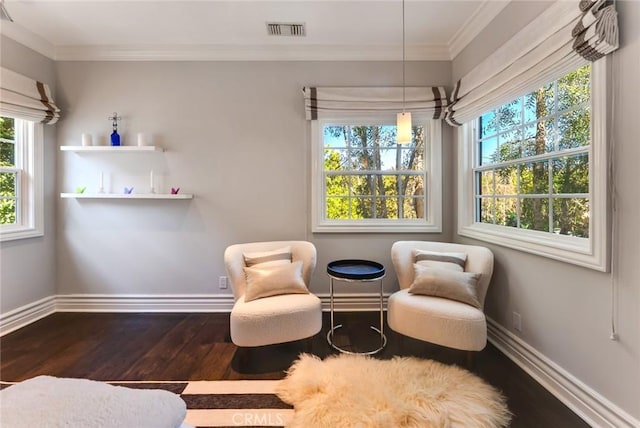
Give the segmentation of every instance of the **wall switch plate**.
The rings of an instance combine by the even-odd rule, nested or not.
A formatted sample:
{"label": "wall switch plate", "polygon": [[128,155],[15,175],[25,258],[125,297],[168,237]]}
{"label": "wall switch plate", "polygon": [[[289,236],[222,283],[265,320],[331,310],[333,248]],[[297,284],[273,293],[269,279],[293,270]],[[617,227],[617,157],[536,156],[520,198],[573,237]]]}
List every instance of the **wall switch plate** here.
{"label": "wall switch plate", "polygon": [[517,332],[522,332],[522,319],[520,314],[514,311],[512,314],[512,322],[514,330],[519,331]]}
{"label": "wall switch plate", "polygon": [[227,277],[225,276],[220,276],[219,279],[219,288],[222,289],[227,289],[228,286],[227,281]]}

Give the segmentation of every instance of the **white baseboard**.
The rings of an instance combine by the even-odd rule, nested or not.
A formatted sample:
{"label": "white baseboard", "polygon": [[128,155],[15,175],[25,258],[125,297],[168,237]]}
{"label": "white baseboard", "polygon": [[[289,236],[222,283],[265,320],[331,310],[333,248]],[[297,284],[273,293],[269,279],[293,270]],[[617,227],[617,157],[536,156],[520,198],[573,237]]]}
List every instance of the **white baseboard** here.
{"label": "white baseboard", "polygon": [[640,427],[640,422],[568,372],[492,319],[488,318],[488,338],[491,343],[575,413],[592,426],[597,427],[627,428]]}
{"label": "white baseboard", "polygon": [[89,295],[74,294],[70,295],[58,295],[56,301],[56,312],[182,312],[186,313],[197,312],[230,312],[233,306],[234,300],[232,295],[99,295],[93,294]]}
{"label": "white baseboard", "polygon": [[10,311],[4,314],[0,315],[0,336],[4,335],[26,326],[38,320],[55,312],[56,296],[49,296]]}
{"label": "white baseboard", "polygon": [[[0,316],[0,336],[14,331],[55,312],[164,312],[183,313],[198,312],[230,312],[234,303],[233,296],[225,294],[199,295],[110,295],[88,294],[53,295],[16,309]],[[379,311],[379,293],[354,294],[335,294],[334,299],[334,310],[339,311]],[[329,293],[318,295],[322,302],[323,311],[329,311],[330,305]],[[385,309],[389,294],[384,294],[383,299],[383,306]]]}

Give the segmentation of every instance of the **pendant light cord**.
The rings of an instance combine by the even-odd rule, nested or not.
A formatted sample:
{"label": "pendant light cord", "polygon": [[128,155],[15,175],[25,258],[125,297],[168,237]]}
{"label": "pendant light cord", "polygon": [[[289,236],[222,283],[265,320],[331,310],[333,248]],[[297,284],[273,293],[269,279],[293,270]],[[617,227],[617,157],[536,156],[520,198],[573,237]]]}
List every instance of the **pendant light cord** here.
{"label": "pendant light cord", "polygon": [[402,0],[402,63],[403,85],[403,116],[405,112],[405,0]]}

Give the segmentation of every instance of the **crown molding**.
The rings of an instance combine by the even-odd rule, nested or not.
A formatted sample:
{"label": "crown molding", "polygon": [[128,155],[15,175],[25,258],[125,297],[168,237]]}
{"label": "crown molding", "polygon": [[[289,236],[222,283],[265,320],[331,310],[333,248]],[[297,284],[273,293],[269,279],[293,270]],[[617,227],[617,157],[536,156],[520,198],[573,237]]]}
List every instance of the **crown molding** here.
{"label": "crown molding", "polygon": [[[140,46],[107,45],[103,46],[56,46],[55,60],[62,61],[392,61],[401,60],[401,49],[396,46],[368,46],[322,45],[272,45],[268,46],[250,45],[188,45]],[[443,45],[424,45],[407,48],[407,60],[422,60],[446,61],[450,59],[448,47]]]}
{"label": "crown molding", "polygon": [[449,52],[449,59],[453,60],[485,27],[513,0],[484,0],[469,19],[461,27],[448,42]]}
{"label": "crown molding", "polygon": [[33,50],[50,59],[56,60],[56,49],[54,45],[45,39],[38,35],[13,22],[3,21],[0,27],[0,34],[9,38]]}

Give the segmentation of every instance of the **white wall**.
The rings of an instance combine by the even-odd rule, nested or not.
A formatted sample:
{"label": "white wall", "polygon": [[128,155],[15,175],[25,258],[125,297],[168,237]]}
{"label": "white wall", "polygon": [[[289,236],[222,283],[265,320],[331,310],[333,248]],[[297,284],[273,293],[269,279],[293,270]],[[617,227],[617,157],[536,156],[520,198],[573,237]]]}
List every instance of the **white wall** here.
{"label": "white wall", "polygon": [[[58,145],[79,145],[81,132],[90,132],[104,141],[111,128],[107,116],[115,110],[124,117],[120,130],[127,145],[139,130],[154,133],[158,144],[168,149],[164,154],[137,155],[130,160],[114,154],[106,157],[59,152],[58,177],[61,191],[72,191],[81,185],[95,191],[102,170],[112,191],[121,192],[124,184],[147,191],[149,168],[161,175],[165,192],[170,185],[196,195],[192,201],[91,201],[63,200],[59,201],[58,290],[59,294],[219,294],[217,277],[224,274],[223,253],[228,244],[261,240],[306,239],[316,243],[320,260],[310,288],[319,294],[328,290],[326,262],[339,258],[367,257],[391,265],[389,251],[393,241],[408,237],[394,234],[373,235],[311,234],[309,222],[310,190],[309,124],[304,118],[303,85],[401,85],[400,63],[376,62],[61,62],[57,63],[58,95],[64,118],[58,126]],[[407,65],[407,85],[450,85],[451,62],[418,62]],[[452,165],[449,131],[447,135],[445,172]],[[444,218],[451,219],[452,198],[445,198]],[[446,220],[444,235],[427,236],[436,240],[451,234],[451,223]],[[388,275],[387,289],[395,287],[395,275]],[[121,171],[115,171],[109,163],[120,165]]]}
{"label": "white wall", "polygon": [[[44,135],[44,196],[45,236],[0,243],[0,314],[5,314],[12,310],[55,294],[55,241],[56,233],[55,210],[55,154],[56,148],[55,125],[46,125]],[[53,61],[3,36],[0,36],[0,62],[2,66],[48,84],[52,90],[55,100],[55,70]]]}
{"label": "white wall", "polygon": [[[616,167],[615,173],[619,196],[618,220],[620,233],[615,248],[618,262],[617,285],[614,302],[616,323],[620,337],[619,341],[610,341],[611,293],[611,275],[590,270],[505,248],[456,236],[455,241],[489,246],[494,252],[496,259],[495,275],[486,302],[489,316],[591,388],[636,418],[640,419],[640,267],[638,255],[640,251],[640,201],[637,188],[638,159],[640,159],[637,125],[640,114],[638,77],[640,73],[640,3],[628,1],[617,1],[621,32],[621,49],[613,55],[614,116],[612,141],[615,146]],[[482,58],[491,52],[505,40],[496,40],[496,33],[485,31],[453,61],[454,80],[458,79]],[[495,26],[509,28],[512,22],[522,22],[524,17],[533,18],[537,12],[525,16],[526,5],[517,2],[510,4],[494,22]],[[519,333],[512,329],[511,318],[514,310],[522,315],[523,332]],[[475,61],[468,61],[472,54]]]}

